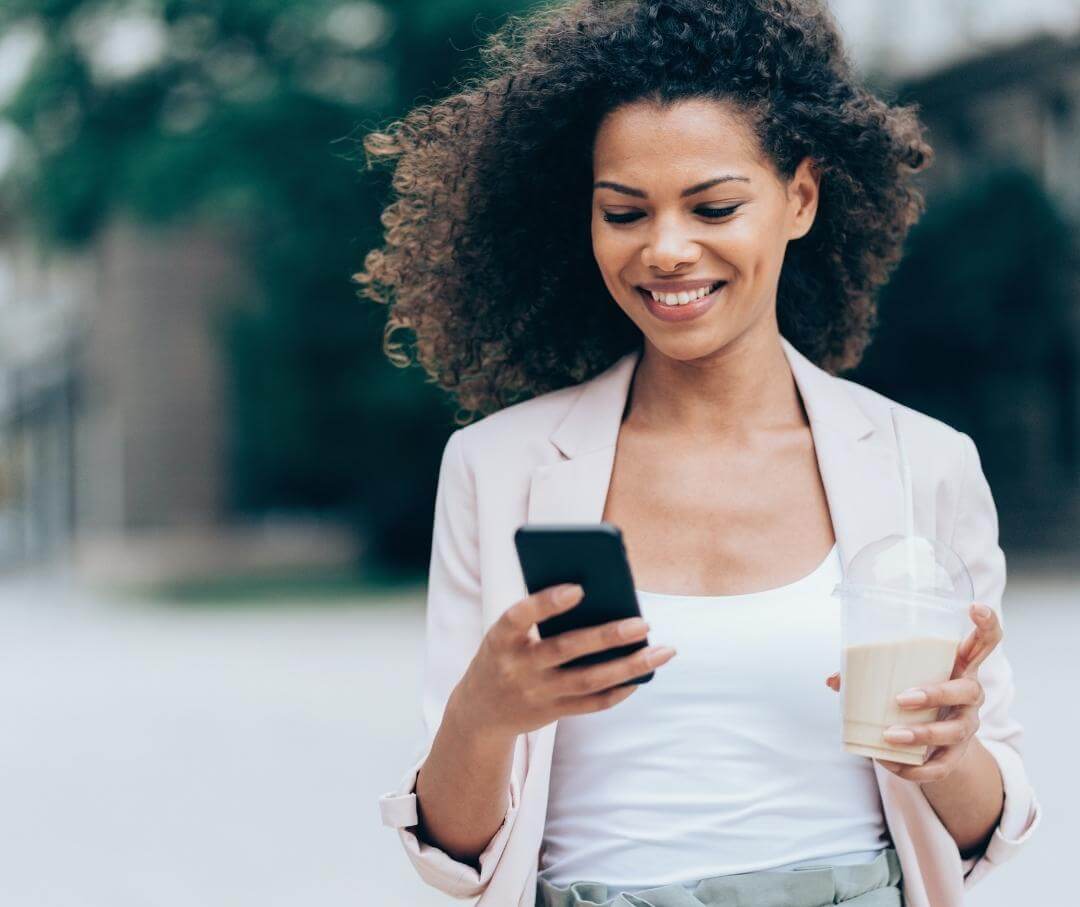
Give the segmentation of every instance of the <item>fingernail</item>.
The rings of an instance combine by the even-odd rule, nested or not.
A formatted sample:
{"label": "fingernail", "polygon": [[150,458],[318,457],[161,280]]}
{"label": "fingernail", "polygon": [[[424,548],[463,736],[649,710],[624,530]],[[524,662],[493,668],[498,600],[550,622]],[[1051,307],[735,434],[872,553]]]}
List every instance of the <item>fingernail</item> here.
{"label": "fingernail", "polygon": [[917,689],[910,689],[901,693],[896,697],[898,703],[902,706],[915,706],[924,704],[927,701],[928,697],[925,691]]}
{"label": "fingernail", "polygon": [[653,651],[647,656],[647,660],[650,665],[657,665],[670,655],[676,654],[676,649],[669,647],[663,647]]}
{"label": "fingernail", "polygon": [[977,617],[985,620],[991,616],[991,610],[988,606],[981,604],[976,604],[974,607],[974,612]]}
{"label": "fingernail", "polygon": [[583,594],[583,587],[577,584],[571,584],[560,589],[557,595],[560,604],[567,605],[577,601]]}
{"label": "fingernail", "polygon": [[909,729],[898,727],[890,727],[884,731],[883,737],[886,741],[894,743],[910,743],[914,741],[915,737],[914,732]]}
{"label": "fingernail", "polygon": [[620,636],[627,638],[648,629],[648,625],[642,618],[635,618],[626,622],[620,626]]}

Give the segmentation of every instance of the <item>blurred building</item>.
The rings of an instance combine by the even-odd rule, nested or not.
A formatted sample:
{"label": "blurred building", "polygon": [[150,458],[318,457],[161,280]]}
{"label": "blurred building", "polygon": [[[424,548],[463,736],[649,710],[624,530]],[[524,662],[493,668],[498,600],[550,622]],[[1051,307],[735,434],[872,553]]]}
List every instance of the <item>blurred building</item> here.
{"label": "blurred building", "polygon": [[77,369],[75,361],[83,332],[82,316],[92,287],[84,262],[74,259],[46,264],[36,247],[7,224],[0,231],[0,566],[34,560],[65,550],[70,540],[74,506]]}
{"label": "blurred building", "polygon": [[841,28],[848,48],[860,70],[888,81],[906,80],[931,74],[958,61],[994,57],[998,51],[1036,35],[1074,35],[1080,31],[1080,5],[1073,0],[904,0],[826,0]]}
{"label": "blurred building", "polygon": [[[1071,232],[1071,260],[1044,260],[1039,266],[1064,271],[1069,311],[1060,324],[1066,352],[1023,372],[995,373],[994,363],[973,363],[971,367],[984,369],[976,389],[988,398],[983,412],[993,414],[992,424],[984,425],[987,445],[1006,452],[1012,467],[1001,472],[1003,481],[994,487],[1003,508],[1003,531],[1015,545],[1063,547],[1075,551],[1080,527],[1080,333],[1080,76],[1080,30],[1070,35],[1037,35],[899,83],[901,99],[917,101],[937,158],[926,174],[928,197],[956,192],[988,173],[1017,169],[1034,176]],[[1026,299],[1030,319],[1051,318],[1039,298]],[[1007,236],[1010,229],[1010,208],[1004,203],[995,210],[995,220]]]}
{"label": "blurred building", "polygon": [[1039,35],[987,54],[962,61],[901,84],[901,93],[920,102],[922,120],[928,125],[937,157],[928,175],[931,190],[959,185],[978,173],[999,166],[1018,166],[1036,175],[1050,195],[1076,226],[1080,227],[1080,32],[1070,36]]}
{"label": "blurred building", "polygon": [[98,544],[123,539],[131,531],[174,526],[211,526],[223,516],[223,394],[218,353],[207,305],[215,291],[227,293],[237,271],[223,241],[190,229],[159,235],[118,223],[106,230],[88,253],[44,253],[14,227],[0,249],[0,272],[3,276],[0,377],[4,534],[0,555],[7,561],[37,561],[68,552],[78,535]]}
{"label": "blurred building", "polygon": [[47,561],[70,556],[88,578],[110,582],[156,582],[267,569],[350,565],[355,555],[351,534],[337,527],[291,519],[240,525],[230,518],[228,502],[227,395],[218,315],[244,292],[247,278],[231,237],[203,224],[151,230],[117,220],[101,233],[86,253],[45,255],[14,228],[0,244],[0,566]]}

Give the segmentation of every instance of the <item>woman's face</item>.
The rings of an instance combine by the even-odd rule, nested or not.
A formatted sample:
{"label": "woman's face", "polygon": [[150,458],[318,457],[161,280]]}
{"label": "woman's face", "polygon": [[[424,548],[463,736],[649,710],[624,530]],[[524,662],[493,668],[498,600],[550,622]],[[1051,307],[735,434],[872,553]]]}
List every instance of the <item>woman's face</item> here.
{"label": "woman's face", "polygon": [[[710,98],[683,101],[665,110],[646,100],[626,105],[609,113],[598,128],[593,151],[594,183],[591,228],[594,256],[612,298],[662,354],[684,361],[703,358],[754,332],[776,331],[776,293],[787,242],[805,235],[812,225],[818,198],[818,180],[809,159],[803,159],[790,182],[785,182],[763,156],[748,121],[732,106]],[[677,298],[682,302],[703,286],[711,293],[681,305],[666,305]],[[660,292],[664,301],[657,301],[642,286]]]}

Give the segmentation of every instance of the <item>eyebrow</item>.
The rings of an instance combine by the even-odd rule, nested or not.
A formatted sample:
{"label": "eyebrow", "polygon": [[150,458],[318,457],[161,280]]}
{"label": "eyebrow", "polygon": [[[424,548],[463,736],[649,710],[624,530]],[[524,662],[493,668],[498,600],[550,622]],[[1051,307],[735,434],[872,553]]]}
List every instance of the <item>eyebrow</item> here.
{"label": "eyebrow", "polygon": [[[680,197],[686,197],[696,194],[721,183],[733,181],[751,182],[748,177],[726,174],[686,188],[680,193]],[[594,189],[609,188],[620,193],[640,198],[648,198],[647,193],[642,190],[630,187],[612,181],[599,181],[594,184]]]}

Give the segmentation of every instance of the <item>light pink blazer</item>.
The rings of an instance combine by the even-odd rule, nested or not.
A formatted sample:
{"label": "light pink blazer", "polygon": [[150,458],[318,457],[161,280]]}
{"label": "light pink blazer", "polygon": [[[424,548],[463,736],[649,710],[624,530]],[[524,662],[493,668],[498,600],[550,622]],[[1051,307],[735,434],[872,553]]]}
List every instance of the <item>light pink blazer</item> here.
{"label": "light pink blazer", "polygon": [[[427,603],[423,712],[428,737],[398,788],[379,798],[383,824],[396,828],[409,858],[427,883],[457,898],[479,897],[479,907],[533,907],[557,722],[517,738],[505,820],[479,859],[480,871],[417,839],[415,781],[439,725],[449,696],[471,660],[485,632],[504,610],[527,594],[513,543],[513,531],[524,522],[594,523],[601,520],[609,486],[619,425],[639,353],[633,350],[593,379],[513,405],[454,432],[445,445],[437,488]],[[1014,691],[1011,669],[1000,644],[979,671],[986,693],[978,737],[998,761],[1005,789],[1004,812],[984,854],[966,861],[918,786],[874,765],[887,824],[902,867],[905,899],[909,907],[959,907],[965,889],[1012,855],[1028,839],[1040,821],[1040,811],[1019,753],[1021,728],[1009,713]],[[784,349],[808,414],[820,471],[844,568],[865,544],[903,529],[903,499],[889,400],[860,385],[829,375],[801,355],[785,339]],[[911,461],[918,532],[945,540],[963,557],[974,582],[976,600],[1000,611],[1006,565],[999,545],[996,510],[972,439],[932,418],[913,413],[904,441]]]}

